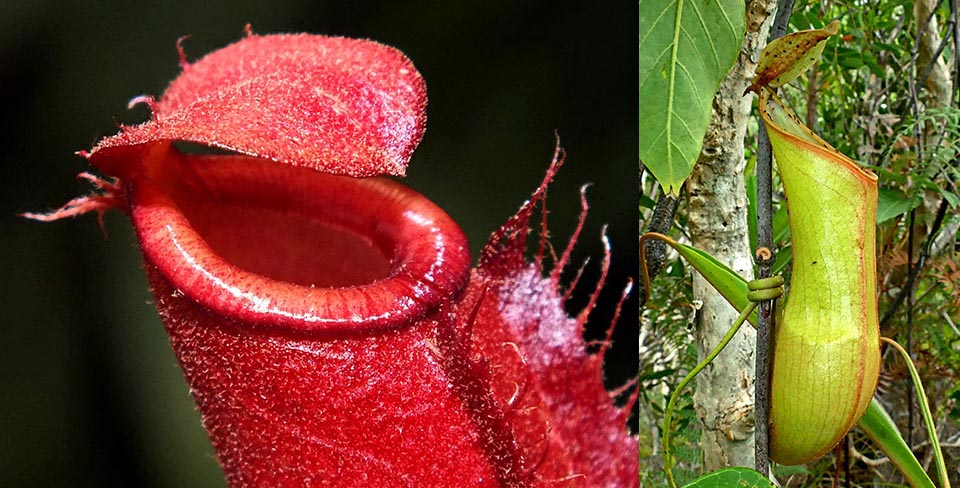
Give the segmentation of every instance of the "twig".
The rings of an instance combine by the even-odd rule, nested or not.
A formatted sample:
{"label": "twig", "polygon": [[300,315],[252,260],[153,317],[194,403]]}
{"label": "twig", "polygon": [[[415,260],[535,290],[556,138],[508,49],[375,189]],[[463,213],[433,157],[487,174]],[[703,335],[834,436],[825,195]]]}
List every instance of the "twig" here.
{"label": "twig", "polygon": [[[758,309],[758,325],[756,341],[755,406],[755,470],[766,475],[770,472],[769,453],[770,381],[772,375],[775,304],[773,300],[760,302]],[[757,218],[758,248],[756,252],[759,279],[770,278],[776,254],[772,252],[772,150],[764,124],[761,119],[758,136],[757,187]],[[769,41],[782,37],[786,32],[793,6],[794,0],[779,0],[776,15],[770,31]]]}
{"label": "twig", "polygon": [[949,315],[944,311],[940,311],[940,315],[946,322],[953,331],[959,336],[960,336],[960,331],[951,319]]}
{"label": "twig", "polygon": [[[850,455],[855,459],[862,462],[872,468],[878,467],[891,462],[889,458],[885,456],[878,458],[871,458],[860,452],[851,444],[849,447]],[[923,441],[911,447],[911,451],[916,452],[930,444],[929,441]],[[948,442],[940,444],[941,448],[960,448],[960,442]]]}
{"label": "twig", "polygon": [[817,118],[818,90],[818,64],[814,63],[807,77],[807,87],[806,126],[812,131],[817,133]]}
{"label": "twig", "polygon": [[[907,309],[907,340],[906,351],[912,360],[913,355],[912,353],[913,347],[913,319],[914,301],[913,280],[910,280],[901,294],[906,293]],[[914,265],[913,256],[915,215],[916,208],[910,210],[909,216],[908,231],[907,257],[908,275],[914,275],[913,270]],[[907,413],[908,417],[907,436],[907,444],[911,445],[913,441],[914,419],[915,413],[912,389],[907,389]],[[920,263],[916,263],[918,269]]]}
{"label": "twig", "polygon": [[880,325],[881,329],[887,325],[895,313],[903,303],[907,295],[906,291],[913,285],[926,261],[931,255],[932,242],[936,237],[939,231],[945,216],[948,205],[947,199],[942,198],[932,226],[919,257],[917,258],[916,263],[906,280],[899,293],[880,319]]}
{"label": "twig", "polygon": [[953,26],[953,47],[954,61],[953,66],[954,70],[953,83],[953,88],[954,98],[953,103],[960,104],[960,21],[958,13],[958,0],[950,0],[950,14],[949,21]]}
{"label": "twig", "polygon": [[[671,196],[666,192],[662,192],[657,202],[646,231],[669,235],[680,200]],[[651,281],[661,270],[666,257],[666,244],[658,240],[654,240],[640,250],[647,267],[648,275]],[[638,290],[641,302],[639,307],[643,307],[647,298],[646,281],[640,280]]]}

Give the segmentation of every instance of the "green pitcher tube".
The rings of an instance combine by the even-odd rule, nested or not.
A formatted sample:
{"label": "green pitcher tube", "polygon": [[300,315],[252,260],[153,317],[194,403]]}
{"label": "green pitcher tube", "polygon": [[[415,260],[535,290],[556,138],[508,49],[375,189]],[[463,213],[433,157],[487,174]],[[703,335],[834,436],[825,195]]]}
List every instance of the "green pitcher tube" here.
{"label": "green pitcher tube", "polygon": [[877,177],[838,151],[814,134],[767,88],[760,91],[760,112],[766,125],[784,189],[790,224],[793,261],[792,281],[782,318],[777,324],[771,398],[771,458],[780,464],[797,465],[818,458],[834,447],[864,413],[876,388],[880,361],[879,331],[877,310],[875,221],[878,195]]}

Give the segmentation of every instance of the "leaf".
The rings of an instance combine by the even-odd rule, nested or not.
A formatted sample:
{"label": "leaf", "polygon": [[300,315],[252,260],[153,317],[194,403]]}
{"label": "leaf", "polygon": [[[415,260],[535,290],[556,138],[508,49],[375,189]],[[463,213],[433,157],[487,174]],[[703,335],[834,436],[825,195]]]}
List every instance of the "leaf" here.
{"label": "leaf", "polygon": [[655,371],[647,373],[643,373],[638,376],[638,381],[651,381],[660,379],[674,374],[678,370],[671,368]]}
{"label": "leaf", "polygon": [[[665,235],[654,233],[646,233],[641,238],[640,244],[642,250],[646,239],[653,238],[659,239],[672,247],[691,265],[737,310],[741,310],[747,307],[750,303],[747,297],[748,290],[747,281],[729,267],[705,251],[682,244]],[[747,318],[748,322],[756,327],[756,312],[752,312]]]}
{"label": "leaf", "polygon": [[362,177],[384,174],[403,175],[409,158],[420,141],[426,125],[426,89],[424,81],[407,57],[396,49],[371,41],[303,34],[250,36],[191,63],[181,59],[182,72],[156,101],[143,95],[130,102],[149,104],[154,118],[144,124],[124,128],[119,134],[101,140],[89,155],[90,162],[111,176],[125,178],[138,171],[137,162],[149,147],[178,139],[330,173]]}
{"label": "leaf", "polygon": [[895,189],[884,188],[879,190],[878,201],[878,208],[876,222],[878,224],[882,223],[901,215],[917,207],[920,203],[919,199],[910,197]]}
{"label": "leaf", "polygon": [[654,209],[656,207],[656,203],[653,199],[646,195],[641,195],[639,200],[640,208]]}
{"label": "leaf", "polygon": [[757,219],[757,179],[755,170],[744,175],[744,183],[748,201],[747,212],[747,216],[749,243],[750,249],[756,249],[758,240]]}
{"label": "leaf", "polygon": [[826,39],[837,33],[839,26],[839,21],[835,20],[827,27],[822,29],[806,30],[788,34],[769,43],[762,52],[750,90],[755,90],[762,86],[778,87],[795,79],[819,59],[825,45]]}
{"label": "leaf", "polygon": [[775,244],[783,244],[789,242],[790,230],[788,217],[787,206],[783,204],[781,204],[774,214],[772,220],[772,239]]}
{"label": "leaf", "polygon": [[939,191],[943,197],[949,204],[953,208],[957,208],[960,204],[960,195],[946,190],[941,188]]}
{"label": "leaf", "polygon": [[893,420],[878,401],[874,397],[863,416],[860,420],[858,426],[881,450],[891,461],[910,483],[913,487],[924,488],[931,488],[935,486],[900,434]]}
{"label": "leaf", "polygon": [[789,245],[779,249],[776,253],[776,258],[771,273],[775,275],[783,272],[792,261],[792,250]]}
{"label": "leaf", "polygon": [[894,58],[898,58],[903,54],[904,50],[903,46],[883,42],[871,41],[873,46],[878,50],[886,51],[891,54]]}
{"label": "leaf", "polygon": [[726,488],[730,487],[745,488],[766,488],[775,486],[764,475],[750,468],[738,467],[726,468],[705,475],[686,485],[685,488]]}
{"label": "leaf", "polygon": [[798,475],[811,476],[813,473],[803,465],[791,466],[775,464],[773,468],[775,478],[785,478],[791,476]]}
{"label": "leaf", "polygon": [[950,484],[946,464],[943,457],[942,450],[938,436],[934,418],[930,410],[929,403],[920,377],[916,367],[907,350],[892,339],[884,338],[883,341],[897,351],[906,364],[912,381],[916,396],[924,422],[927,428],[928,438],[936,468],[941,484],[945,488],[949,488]]}
{"label": "leaf", "polygon": [[666,191],[677,195],[681,184],[689,175],[697,159],[710,117],[712,100],[721,81],[735,60],[740,48],[745,29],[743,0],[690,1],[682,0],[639,0],[640,75],[639,94],[640,143],[639,152],[641,161],[654,175]]}

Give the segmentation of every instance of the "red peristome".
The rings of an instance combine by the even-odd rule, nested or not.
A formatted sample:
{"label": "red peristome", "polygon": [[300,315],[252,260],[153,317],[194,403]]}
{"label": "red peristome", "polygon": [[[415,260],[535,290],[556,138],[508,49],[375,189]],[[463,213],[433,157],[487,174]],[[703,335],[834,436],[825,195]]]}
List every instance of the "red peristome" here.
{"label": "red peristome", "polygon": [[244,156],[189,156],[169,146],[165,152],[154,151],[144,166],[148,169],[129,184],[130,213],[145,256],[179,290],[213,312],[251,324],[305,331],[359,331],[367,333],[417,319],[451,298],[466,282],[470,261],[466,239],[456,224],[441,210],[420,195],[392,181],[381,179],[355,179],[277,165],[270,161]]}
{"label": "red peristome", "polygon": [[157,101],[141,96],[134,101],[148,101],[153,113],[153,121],[127,128],[117,135],[103,139],[89,154],[90,162],[109,175],[127,178],[139,170],[137,163],[152,142],[188,141],[329,173],[363,177],[384,174],[403,175],[410,156],[422,138],[426,120],[426,85],[410,61],[398,50],[372,41],[303,34],[291,35],[252,35],[188,64]]}

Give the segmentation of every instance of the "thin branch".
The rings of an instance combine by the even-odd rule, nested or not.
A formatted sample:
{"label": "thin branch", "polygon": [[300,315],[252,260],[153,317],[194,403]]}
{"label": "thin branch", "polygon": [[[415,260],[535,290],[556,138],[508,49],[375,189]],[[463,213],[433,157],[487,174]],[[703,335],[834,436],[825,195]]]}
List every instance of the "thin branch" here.
{"label": "thin branch", "polygon": [[943,222],[949,202],[944,198],[942,198],[936,215],[933,224],[925,242],[922,250],[904,284],[900,287],[901,291],[887,309],[880,320],[880,327],[883,328],[888,325],[893,316],[904,302],[907,295],[906,291],[912,287],[920,272],[924,265],[931,255],[932,243],[938,234]]}
{"label": "thin branch", "polygon": [[929,77],[932,72],[950,39],[949,36],[954,26],[951,22],[947,27],[947,31],[945,35],[934,52],[931,59],[927,64],[920,79],[920,85],[925,85]]}
{"label": "thin branch", "polygon": [[[671,196],[666,192],[662,192],[657,202],[646,231],[669,235],[670,230],[673,226],[674,218],[678,208],[680,200]],[[666,244],[658,240],[654,240],[640,250],[646,265],[648,275],[651,281],[661,270],[666,257]],[[648,296],[645,280],[639,280],[638,285],[638,290],[641,302],[639,306],[643,307]]]}
{"label": "thin branch", "polygon": [[949,21],[953,26],[953,47],[954,61],[953,66],[954,70],[953,83],[953,91],[955,99],[953,103],[960,104],[960,78],[960,19],[958,19],[958,0],[950,0],[950,14]]}
{"label": "thin branch", "polygon": [[[775,304],[773,300],[760,302],[758,310],[758,327],[756,340],[755,409],[755,469],[761,473],[766,474],[770,472],[769,453],[770,381],[772,375]],[[765,127],[761,119],[758,137],[758,159],[756,168],[757,180],[757,219],[758,247],[756,251],[759,279],[771,277],[775,255],[772,251],[772,151]],[[794,0],[778,0],[776,16],[771,27],[768,42],[783,36],[786,32],[793,6]]]}
{"label": "thin branch", "polygon": [[948,325],[959,338],[960,336],[960,330],[954,323],[946,311],[941,311],[940,316],[945,320]]}
{"label": "thin branch", "polygon": [[[907,288],[902,291],[906,294],[907,308],[907,341],[906,348],[907,354],[912,361],[913,335],[913,318],[914,302],[913,281],[909,281]],[[913,254],[915,215],[916,208],[910,210],[909,220],[907,254],[908,275],[913,275],[913,266],[914,268]],[[907,413],[908,417],[907,422],[907,444],[911,445],[913,441],[914,419],[915,413],[913,397],[913,390],[908,388],[907,391]]]}
{"label": "thin branch", "polygon": [[[892,462],[888,457],[871,458],[860,452],[852,444],[849,447],[850,456],[872,468],[873,468]],[[924,441],[910,447],[911,451],[917,452],[922,448],[928,446],[930,441]],[[943,442],[939,444],[943,448],[956,448],[960,447],[960,442]]]}

